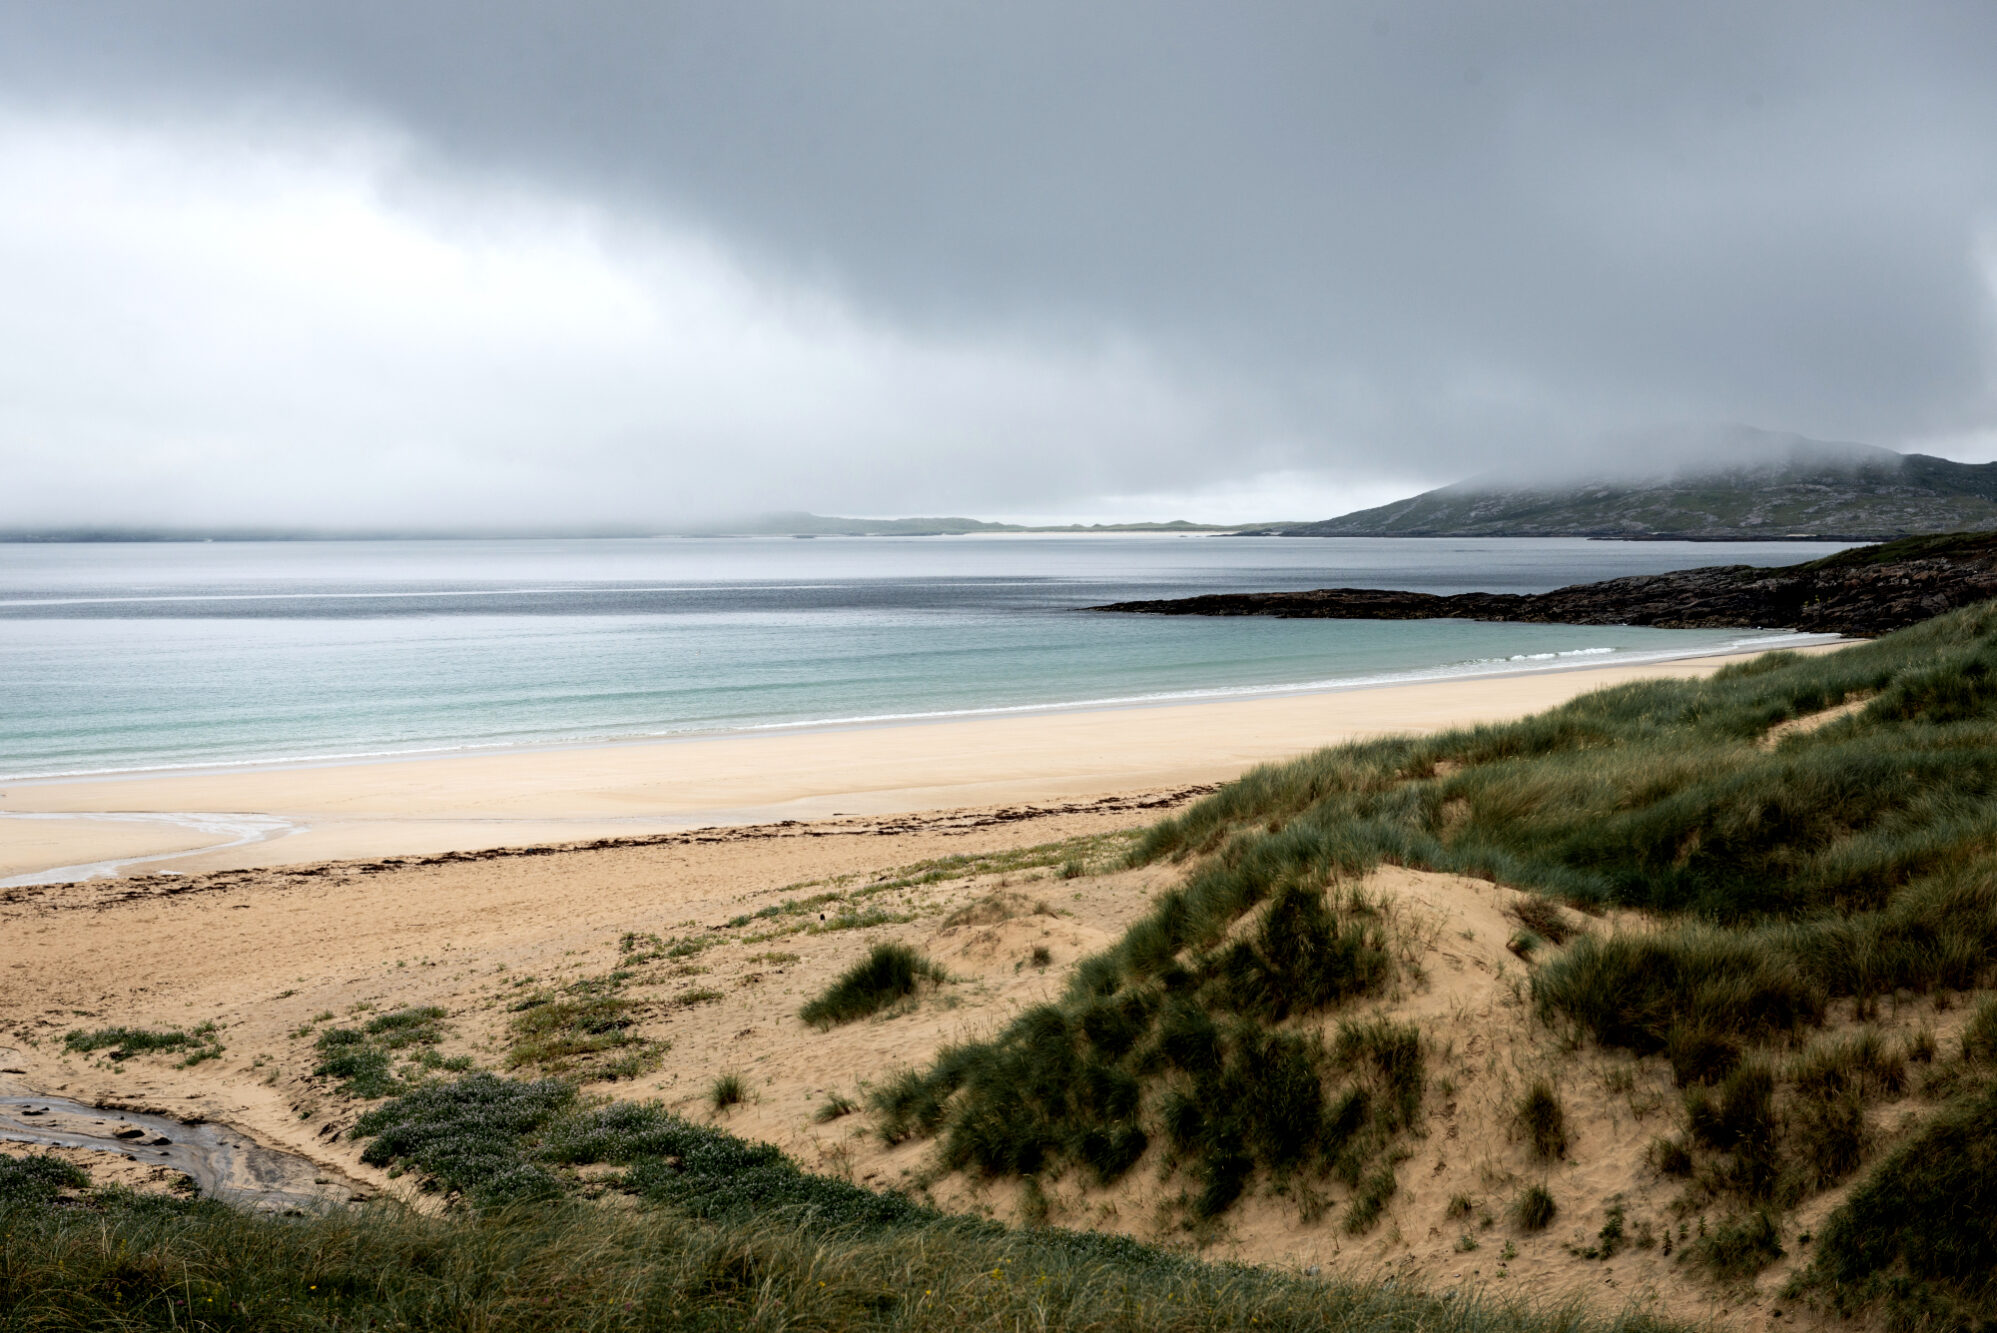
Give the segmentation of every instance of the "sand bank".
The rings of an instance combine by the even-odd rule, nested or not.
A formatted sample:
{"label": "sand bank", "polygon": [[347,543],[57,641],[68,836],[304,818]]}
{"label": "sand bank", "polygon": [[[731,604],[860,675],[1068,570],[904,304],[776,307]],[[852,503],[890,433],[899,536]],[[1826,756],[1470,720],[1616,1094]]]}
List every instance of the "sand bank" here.
{"label": "sand bank", "polygon": [[[125,857],[159,857],[141,868],[189,872],[601,838],[700,827],[1076,799],[1114,792],[1178,789],[1228,780],[1251,766],[1345,740],[1506,719],[1549,707],[1592,689],[1637,678],[1702,676],[1733,657],[1707,657],[1664,663],[1370,687],[1288,696],[849,728],[493,752],[389,761],[10,783],[0,795],[0,813],[76,815],[76,820],[0,820],[0,879]],[[215,849],[222,836],[193,838],[183,825],[104,820],[105,813],[188,814],[260,816],[287,822],[293,832]]]}

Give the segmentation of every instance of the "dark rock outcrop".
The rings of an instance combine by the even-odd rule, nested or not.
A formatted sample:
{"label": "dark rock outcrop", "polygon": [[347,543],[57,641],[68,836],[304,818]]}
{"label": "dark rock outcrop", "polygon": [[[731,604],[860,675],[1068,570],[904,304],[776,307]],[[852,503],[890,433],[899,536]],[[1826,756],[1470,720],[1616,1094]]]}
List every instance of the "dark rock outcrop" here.
{"label": "dark rock outcrop", "polygon": [[1854,549],[1823,559],[1787,567],[1717,566],[1576,585],[1541,594],[1466,593],[1447,596],[1373,589],[1335,588],[1296,592],[1222,594],[1170,600],[1125,602],[1091,608],[1096,611],[1181,615],[1394,620],[1452,618],[1513,622],[1644,625],[1665,628],[1787,628],[1868,637],[1887,633],[1952,609],[1997,596],[1997,534],[1945,534]]}

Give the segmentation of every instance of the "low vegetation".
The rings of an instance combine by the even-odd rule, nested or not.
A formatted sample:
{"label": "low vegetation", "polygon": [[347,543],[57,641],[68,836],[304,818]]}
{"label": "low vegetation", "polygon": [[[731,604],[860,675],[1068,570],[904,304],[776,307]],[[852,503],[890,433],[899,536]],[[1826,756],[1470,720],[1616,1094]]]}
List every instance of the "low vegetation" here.
{"label": "low vegetation", "polygon": [[674,953],[671,945],[657,951],[629,952],[631,937],[626,937],[627,951],[621,967],[603,976],[582,978],[562,986],[530,990],[512,1002],[506,1068],[594,1081],[629,1080],[658,1067],[668,1045],[642,1037],[635,1030],[643,1007],[625,992],[634,962],[650,961],[651,957],[685,957],[698,950]]}
{"label": "low vegetation", "polygon": [[915,950],[898,942],[875,944],[866,957],[842,975],[824,992],[805,1005],[799,1013],[804,1022],[822,1029],[867,1018],[913,997],[922,984],[947,981],[947,972]]}
{"label": "low vegetation", "polygon": [[33,1156],[21,1157],[0,1155],[0,1210],[19,1205],[53,1203],[66,1192],[87,1189],[91,1183],[88,1175],[76,1166],[51,1156]]}
{"label": "low vegetation", "polygon": [[558,1155],[682,1162],[649,1178],[637,1210],[611,1210],[559,1197],[430,1215],[386,1203],[278,1222],[212,1204],[102,1192],[61,1205],[11,1186],[29,1173],[0,1157],[0,1328],[28,1333],[83,1328],[125,1331],[189,1328],[248,1333],[323,1333],[353,1329],[476,1329],[491,1333],[635,1333],[639,1330],[804,1329],[917,1333],[1030,1328],[1111,1333],[1275,1330],[1351,1333],[1662,1333],[1670,1327],[1646,1316],[1594,1319],[1363,1283],[1342,1283],[1164,1253],[1121,1238],[951,1218],[798,1171],[765,1150],[640,1109],[566,1110]]}
{"label": "low vegetation", "polygon": [[1957,1055],[1934,1061],[1923,1082],[1929,1095],[1941,1101],[1941,1109],[1883,1158],[1832,1216],[1815,1246],[1815,1261],[1798,1282],[1799,1292],[1823,1295],[1833,1309],[1849,1314],[1879,1304],[1899,1326],[1948,1328],[1987,1325],[1997,1304],[1997,1001],[1987,1001],[1968,1024]]}
{"label": "low vegetation", "polygon": [[[472,1066],[469,1056],[441,1057],[434,1048],[444,1039],[446,1011],[433,1005],[401,1008],[366,1019],[357,1027],[328,1027],[321,1030],[314,1043],[319,1058],[313,1075],[333,1080],[344,1095],[368,1101],[394,1095],[416,1085],[434,1071],[462,1072]],[[399,1073],[395,1066],[398,1058],[403,1062]]]}
{"label": "low vegetation", "polygon": [[747,1099],[748,1093],[746,1082],[739,1073],[729,1072],[716,1077],[709,1086],[708,1101],[714,1112],[720,1112],[739,1104]]}
{"label": "low vegetation", "polygon": [[817,934],[915,921],[914,911],[897,910],[869,900],[935,884],[992,875],[1034,878],[1040,870],[1062,880],[1121,866],[1138,835],[1126,830],[1079,836],[1046,844],[929,859],[872,876],[844,875],[789,885],[783,892],[811,891],[732,918],[723,929],[756,928],[741,938],[752,944],[800,934]]}
{"label": "low vegetation", "polygon": [[179,1055],[178,1065],[189,1067],[220,1056],[224,1050],[216,1023],[205,1022],[193,1028],[156,1030],[118,1026],[89,1031],[80,1029],[69,1032],[64,1039],[64,1048],[72,1053],[86,1054],[104,1051],[106,1059],[119,1063],[141,1053]]}

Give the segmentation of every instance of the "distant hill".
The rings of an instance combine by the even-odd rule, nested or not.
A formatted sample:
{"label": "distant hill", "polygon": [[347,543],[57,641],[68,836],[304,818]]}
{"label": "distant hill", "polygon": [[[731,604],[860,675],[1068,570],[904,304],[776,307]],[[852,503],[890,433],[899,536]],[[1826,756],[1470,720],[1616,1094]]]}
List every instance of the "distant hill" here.
{"label": "distant hill", "polygon": [[1233,526],[1195,524],[1186,520],[1113,524],[1079,524],[1036,526],[985,521],[962,517],[854,518],[795,512],[770,514],[685,530],[685,535],[888,536],[926,536],[989,533],[1188,532],[1233,532]]}
{"label": "distant hill", "polygon": [[1729,540],[1807,537],[1869,541],[1940,532],[1997,530],[1997,463],[1974,465],[1858,444],[1839,444],[1737,428],[1705,439],[1697,460],[1648,476],[1597,477],[1564,484],[1519,485],[1493,474],[1329,520],[1256,529],[1262,535],[1323,536],[1582,537]]}
{"label": "distant hill", "polygon": [[[586,528],[346,529],[71,527],[0,529],[0,543],[253,542],[284,541],[439,540],[475,538],[635,538],[665,536],[796,536],[933,536],[990,533],[1233,533],[1236,526],[1199,524],[1183,521],[1027,526],[956,517],[854,518],[795,512],[654,528],[627,526]],[[1252,524],[1259,532],[1290,525]]]}

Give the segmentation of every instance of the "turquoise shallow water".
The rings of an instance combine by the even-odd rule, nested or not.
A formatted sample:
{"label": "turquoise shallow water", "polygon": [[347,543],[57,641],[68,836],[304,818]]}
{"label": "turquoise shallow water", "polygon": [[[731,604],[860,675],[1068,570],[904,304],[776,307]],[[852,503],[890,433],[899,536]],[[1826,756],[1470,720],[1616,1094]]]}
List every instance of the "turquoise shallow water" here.
{"label": "turquoise shallow water", "polygon": [[1233,590],[1342,586],[1533,591],[1605,577],[1714,563],[1780,564],[1829,553],[1825,544],[1708,544],[1557,541],[1344,541],[1183,537],[506,541],[0,546],[0,778],[347,757],[1162,700],[1646,660],[1782,641],[1782,634],[1430,622],[1295,621],[1107,616],[1074,609],[1103,601]]}

